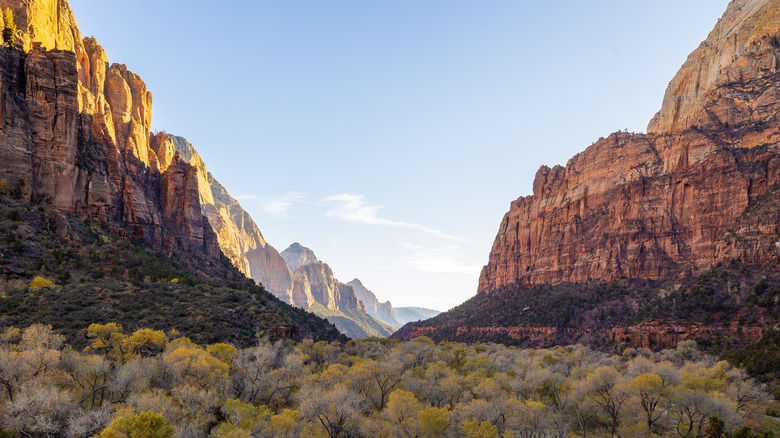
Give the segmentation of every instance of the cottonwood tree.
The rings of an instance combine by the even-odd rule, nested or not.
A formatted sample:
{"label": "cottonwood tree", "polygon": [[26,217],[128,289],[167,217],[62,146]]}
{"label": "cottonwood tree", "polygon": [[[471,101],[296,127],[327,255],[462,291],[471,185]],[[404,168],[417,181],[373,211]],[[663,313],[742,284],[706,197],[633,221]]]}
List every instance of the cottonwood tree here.
{"label": "cottonwood tree", "polygon": [[270,404],[279,405],[288,404],[302,375],[304,357],[297,353],[292,353],[281,342],[273,343],[262,341],[258,346],[243,350],[235,355],[234,366],[237,371],[238,396],[244,400],[254,404]]}
{"label": "cottonwood tree", "polygon": [[315,423],[331,438],[346,437],[353,432],[357,432],[362,418],[368,407],[366,398],[343,385],[339,385],[330,390],[324,391],[319,388],[303,388],[298,395],[301,413],[306,419]]}
{"label": "cottonwood tree", "polygon": [[381,362],[371,359],[366,359],[355,364],[349,371],[349,377],[351,381],[349,385],[352,389],[361,394],[371,402],[376,411],[381,411],[385,406],[389,394],[397,388],[402,379],[403,363],[398,360],[390,360]]}
{"label": "cottonwood tree", "polygon": [[585,392],[590,399],[599,406],[608,417],[610,421],[610,436],[614,437],[620,424],[620,415],[621,409],[628,396],[619,381],[620,375],[614,367],[608,366],[602,366],[598,368],[582,382]]}
{"label": "cottonwood tree", "polygon": [[670,406],[667,402],[667,398],[668,392],[664,386],[661,377],[652,373],[645,373],[631,380],[626,387],[626,390],[637,398],[646,416],[646,423],[648,434],[652,430],[654,423],[659,420],[664,413],[668,410]]}
{"label": "cottonwood tree", "polygon": [[110,364],[103,356],[91,355],[82,355],[72,350],[66,350],[62,356],[59,366],[62,371],[73,381],[80,391],[79,403],[83,406],[91,408],[94,407],[101,407],[106,400],[110,399],[110,383],[112,379],[112,368]]}
{"label": "cottonwood tree", "polygon": [[172,438],[176,432],[175,428],[169,425],[163,416],[158,413],[152,412],[144,412],[140,414],[129,414],[123,415],[113,420],[107,428],[95,438]]}
{"label": "cottonwood tree", "polygon": [[70,392],[40,380],[29,382],[20,388],[14,400],[4,405],[0,415],[0,423],[5,428],[19,432],[22,436],[37,437],[65,436],[70,418],[74,414],[78,412],[78,403],[71,397]]}

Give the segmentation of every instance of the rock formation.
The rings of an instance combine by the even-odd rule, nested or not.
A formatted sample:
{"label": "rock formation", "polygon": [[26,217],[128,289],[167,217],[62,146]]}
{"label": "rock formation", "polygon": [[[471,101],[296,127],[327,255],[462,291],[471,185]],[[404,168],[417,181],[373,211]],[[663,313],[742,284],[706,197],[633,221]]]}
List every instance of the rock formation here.
{"label": "rock formation", "polygon": [[[624,343],[657,348],[669,346],[689,336],[750,341],[773,319],[761,319],[748,331],[734,325],[735,314],[727,315],[723,308],[764,313],[746,301],[758,276],[777,272],[780,265],[780,41],[780,3],[776,0],[734,0],[706,40],[693,52],[668,87],[660,112],[650,122],[647,134],[616,133],[600,140],[569,160],[566,166],[542,167],[535,176],[532,195],[515,200],[501,222],[488,262],[481,274],[477,296],[463,305],[424,324],[404,326],[396,336],[407,338],[418,332],[437,339],[492,340],[529,345],[563,342]],[[642,295],[627,289],[619,295],[615,292],[624,281],[643,281]],[[716,267],[727,278],[704,289]],[[536,299],[537,308],[526,303]],[[576,328],[576,337],[566,329]]]}
{"label": "rock formation", "polygon": [[166,166],[161,169],[156,153],[149,147],[152,97],[142,80],[123,65],[115,64],[109,66],[104,52],[93,38],[82,39],[67,2],[63,0],[1,0],[0,6],[13,10],[20,33],[16,49],[1,49],[0,54],[0,164],[0,174],[22,199],[49,203],[61,211],[88,214],[100,220],[120,220],[155,249],[164,249],[170,253],[178,251],[198,251],[217,258],[220,254],[217,239],[200,209],[197,172],[176,155],[166,158]]}
{"label": "rock formation", "polygon": [[[330,320],[345,334],[353,338],[363,338],[373,336],[387,336],[391,334],[394,327],[370,312],[353,286],[354,281],[349,284],[343,284],[336,279],[330,267],[325,263],[318,260],[313,251],[296,242],[289,247],[280,254],[294,271],[292,274],[293,284],[291,295],[291,303]],[[392,306],[388,308],[392,313]]]}
{"label": "rock formation", "polygon": [[308,309],[314,307],[323,315],[341,319],[360,337],[390,334],[391,330],[371,318],[351,287],[337,282],[328,266],[303,257],[295,278],[280,254],[266,242],[254,221],[207,170],[200,156],[185,139],[164,133],[151,134],[152,96],[142,79],[122,64],[109,64],[104,51],[94,38],[82,38],[66,0],[0,0],[0,8],[12,8],[19,31],[16,48],[0,48],[0,180],[22,199],[50,204],[62,212],[86,214],[99,220],[122,222],[151,247],[171,254],[193,250],[215,258],[226,256],[241,272],[259,282],[281,299]]}
{"label": "rock formation", "polygon": [[268,290],[287,303],[292,303],[292,291],[293,287],[292,274],[286,263],[275,249],[265,241],[261,232],[251,217],[242,207],[208,171],[203,161],[195,149],[186,139],[166,133],[157,133],[152,138],[152,148],[156,155],[161,168],[166,168],[177,155],[196,170],[201,210],[206,217],[216,236],[221,250],[241,272],[263,285]]}
{"label": "rock formation", "polygon": [[392,305],[389,301],[384,303],[380,303],[374,293],[367,289],[360,280],[356,278],[346,284],[352,287],[360,300],[363,303],[368,314],[377,319],[395,328],[400,328],[402,324],[397,321],[394,312]]}
{"label": "rock formation", "polygon": [[[541,168],[534,179],[533,194],[514,201],[502,222],[488,262],[480,278],[479,292],[488,292],[521,280],[528,285],[622,278],[661,278],[698,272],[718,262],[736,259],[747,263],[758,262],[774,266],[778,261],[778,224],[774,216],[742,229],[738,221],[748,208],[776,184],[780,170],[778,115],[780,111],[780,81],[777,75],[777,60],[780,54],[780,3],[768,0],[738,0],[732,3],[707,40],[693,53],[668,88],[661,111],[653,118],[646,135],[617,133],[599,141],[571,159],[565,167]],[[751,245],[734,245],[734,239],[743,236],[752,235]]]}
{"label": "rock formation", "polygon": [[313,251],[295,242],[282,252],[281,255],[284,260],[292,271],[296,270],[300,267],[309,264],[317,263],[318,261]]}

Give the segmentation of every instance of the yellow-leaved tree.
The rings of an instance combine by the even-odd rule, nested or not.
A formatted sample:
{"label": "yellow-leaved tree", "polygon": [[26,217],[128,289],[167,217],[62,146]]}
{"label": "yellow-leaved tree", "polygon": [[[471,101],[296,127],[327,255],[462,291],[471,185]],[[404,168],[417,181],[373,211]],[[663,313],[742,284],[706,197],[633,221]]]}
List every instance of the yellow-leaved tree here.
{"label": "yellow-leaved tree", "polygon": [[149,411],[137,415],[130,413],[117,417],[111,422],[107,428],[93,438],[170,438],[174,436],[175,432],[175,428],[169,425],[161,414]]}

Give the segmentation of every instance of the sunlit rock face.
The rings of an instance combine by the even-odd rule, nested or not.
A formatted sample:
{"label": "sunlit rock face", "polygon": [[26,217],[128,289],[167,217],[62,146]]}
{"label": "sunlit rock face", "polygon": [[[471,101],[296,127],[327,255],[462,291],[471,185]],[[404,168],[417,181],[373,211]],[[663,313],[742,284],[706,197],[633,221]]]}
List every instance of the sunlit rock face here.
{"label": "sunlit rock face", "polygon": [[299,243],[295,242],[282,252],[281,255],[291,270],[296,271],[299,267],[316,263],[319,261],[312,250],[303,246]]}
{"label": "sunlit rock face", "polygon": [[480,277],[479,291],[485,293],[518,281],[530,285],[625,278],[666,278],[701,271],[721,261],[733,260],[777,266],[779,232],[776,214],[750,218],[744,213],[776,184],[780,171],[780,124],[780,83],[777,63],[780,56],[780,2],[767,0],[739,0],[733,2],[708,38],[689,58],[669,86],[660,112],[651,120],[647,134],[616,133],[601,139],[561,167],[542,167],[535,176],[532,195],[517,199],[503,218],[488,261]]}
{"label": "sunlit rock face", "polygon": [[376,306],[376,298],[369,292],[374,301],[367,300],[356,285],[363,286],[356,280],[345,285],[336,279],[329,265],[317,259],[313,251],[296,242],[282,252],[281,256],[292,271],[293,282],[290,303],[310,311],[333,322],[341,332],[352,338],[363,338],[375,336],[388,336],[399,326],[391,324],[379,316],[387,313],[386,308],[392,316],[392,308],[387,302],[385,307],[379,306],[380,313],[373,312]]}
{"label": "sunlit rock face", "polygon": [[103,50],[93,38],[82,39],[67,2],[50,0],[2,1],[0,6],[12,8],[19,33],[16,50],[3,49],[0,55],[0,68],[4,73],[0,81],[0,174],[23,199],[49,203],[61,211],[88,214],[100,220],[122,220],[152,247],[170,252],[195,250],[216,257],[220,255],[216,237],[199,207],[197,172],[175,155],[168,156],[162,168],[150,142],[152,97],[142,79],[120,64],[109,65]]}
{"label": "sunlit rock face", "polygon": [[353,287],[341,283],[335,278],[330,266],[323,262],[319,261],[312,250],[303,246],[296,242],[282,252],[281,256],[293,272],[293,279],[292,304],[309,310],[315,302],[329,310],[344,311],[357,310],[365,313],[366,308],[358,298]]}
{"label": "sunlit rock face", "polygon": [[395,328],[399,328],[402,325],[396,319],[393,308],[390,302],[380,303],[374,293],[365,287],[359,279],[354,279],[346,284],[353,288],[358,298],[365,306],[367,313],[377,319]]}
{"label": "sunlit rock face", "polygon": [[169,161],[177,154],[195,169],[201,211],[208,219],[209,224],[216,235],[221,251],[244,274],[258,282],[275,295],[288,303],[293,303],[292,293],[293,285],[292,273],[279,253],[265,241],[260,230],[249,214],[244,209],[208,171],[203,161],[195,149],[185,138],[165,133],[158,133],[152,137],[153,149],[161,168],[167,167]]}

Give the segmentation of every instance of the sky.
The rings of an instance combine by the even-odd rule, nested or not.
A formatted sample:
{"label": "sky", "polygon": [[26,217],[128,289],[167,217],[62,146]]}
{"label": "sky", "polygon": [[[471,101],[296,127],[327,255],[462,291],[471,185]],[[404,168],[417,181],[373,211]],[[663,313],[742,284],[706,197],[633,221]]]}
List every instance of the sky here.
{"label": "sky", "polygon": [[467,0],[235,0],[226,2],[138,0],[133,2],[69,0],[83,36],[95,36],[112,62],[122,63],[143,78],[153,95],[153,130],[184,136],[195,146],[209,170],[255,219],[266,240],[280,252],[295,241],[312,249],[343,283],[358,277],[381,301],[390,300],[395,307],[418,306],[445,311],[472,297],[502,219],[513,199],[530,194],[534,175],[540,166],[562,164],[600,138],[619,130],[642,132],[659,108],[667,85],[688,55],[704,40],[728,5],[726,0],[585,1]]}

